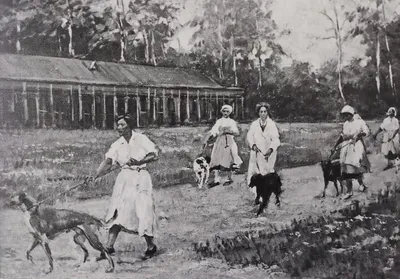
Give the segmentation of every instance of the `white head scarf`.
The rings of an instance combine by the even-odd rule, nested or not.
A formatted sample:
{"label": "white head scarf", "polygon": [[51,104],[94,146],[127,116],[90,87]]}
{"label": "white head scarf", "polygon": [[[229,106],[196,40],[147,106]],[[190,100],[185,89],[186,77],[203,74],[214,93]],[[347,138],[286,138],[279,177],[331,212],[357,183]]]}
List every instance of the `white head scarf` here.
{"label": "white head scarf", "polygon": [[347,105],[345,106],[344,106],[341,112],[342,114],[345,113],[349,113],[353,115],[355,114],[355,112],[354,108],[348,105]]}
{"label": "white head scarf", "polygon": [[231,114],[233,110],[232,106],[228,105],[223,105],[221,109],[221,112],[226,109],[227,110],[229,111],[229,114]]}
{"label": "white head scarf", "polygon": [[390,111],[394,111],[394,115],[396,118],[397,114],[397,111],[395,107],[390,107],[387,112],[387,115],[391,114],[390,113]]}

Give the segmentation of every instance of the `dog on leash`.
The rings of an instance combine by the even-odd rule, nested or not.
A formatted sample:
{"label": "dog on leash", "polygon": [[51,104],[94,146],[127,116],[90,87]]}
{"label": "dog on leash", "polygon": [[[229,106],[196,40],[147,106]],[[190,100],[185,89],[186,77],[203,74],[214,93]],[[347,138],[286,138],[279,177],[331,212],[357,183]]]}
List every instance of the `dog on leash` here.
{"label": "dog on leash", "polygon": [[33,263],[33,259],[30,253],[36,246],[41,245],[49,261],[49,268],[46,273],[52,272],[53,268],[53,260],[51,251],[49,245],[49,240],[53,239],[60,234],[64,232],[74,231],[75,235],[73,239],[76,244],[80,246],[84,253],[84,257],[83,262],[86,262],[88,255],[88,251],[84,245],[85,238],[87,239],[90,245],[95,249],[105,254],[110,266],[106,270],[106,272],[114,272],[114,262],[103,245],[100,241],[95,231],[116,219],[119,212],[115,211],[114,216],[107,222],[106,222],[87,214],[65,209],[56,209],[49,207],[42,207],[37,205],[36,200],[23,192],[13,196],[8,203],[9,206],[18,206],[24,214],[26,224],[30,232],[33,236],[33,241],[26,251],[26,258]]}
{"label": "dog on leash", "polygon": [[[283,191],[282,188],[282,184],[280,176],[275,172],[269,173],[265,175],[259,174],[254,174],[251,178],[249,186],[251,188],[256,187],[256,193],[257,195],[255,201],[255,205],[260,204],[257,214],[255,215],[259,216],[264,210],[267,206],[271,195],[274,193],[276,198],[275,204],[280,207],[280,202],[279,198]],[[262,202],[260,203],[260,198],[262,198]]]}
{"label": "dog on leash", "polygon": [[[343,181],[341,173],[341,168],[340,163],[338,160],[334,161],[328,160],[323,160],[325,161],[321,161],[321,167],[323,172],[324,182],[324,188],[322,196],[324,198],[327,187],[329,183],[329,182],[333,182],[334,186],[336,190],[336,196],[340,196],[338,195],[343,192],[344,188],[343,185]],[[337,183],[339,182],[341,189],[340,193],[337,184]]]}
{"label": "dog on leash", "polygon": [[194,160],[193,165],[193,170],[196,176],[196,182],[198,186],[199,189],[203,189],[202,188],[207,182],[209,178],[210,172],[210,167],[209,165],[210,161],[210,157],[206,156],[200,156]]}

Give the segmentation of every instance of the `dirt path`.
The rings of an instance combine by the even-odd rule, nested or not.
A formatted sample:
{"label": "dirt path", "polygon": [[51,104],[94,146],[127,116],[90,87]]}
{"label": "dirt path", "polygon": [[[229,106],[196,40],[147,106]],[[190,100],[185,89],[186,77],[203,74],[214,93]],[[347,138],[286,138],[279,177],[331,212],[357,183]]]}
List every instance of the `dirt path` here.
{"label": "dirt path", "polygon": [[[282,170],[284,189],[281,208],[277,208],[271,203],[266,213],[256,219],[254,215],[253,195],[245,186],[244,175],[235,176],[235,183],[226,187],[221,186],[206,190],[199,190],[189,185],[161,189],[156,191],[157,209],[158,214],[168,217],[159,221],[160,233],[156,240],[162,252],[159,256],[145,262],[135,261],[145,248],[144,242],[135,236],[122,234],[116,245],[117,254],[114,258],[116,262],[124,262],[116,265],[115,274],[104,274],[105,262],[94,262],[97,252],[89,249],[90,261],[78,267],[73,266],[79,262],[83,256],[71,239],[71,234],[63,234],[50,243],[55,261],[55,271],[44,278],[131,278],[166,278],[289,278],[284,274],[273,270],[267,271],[256,267],[238,268],[231,268],[219,260],[209,259],[202,261],[196,260],[192,247],[193,242],[210,239],[217,235],[229,236],[238,231],[258,228],[263,229],[267,228],[272,224],[279,226],[288,223],[292,220],[310,216],[329,215],[331,211],[339,208],[346,203],[334,197],[334,186],[329,186],[326,199],[317,199],[316,196],[321,193],[323,182],[320,165]],[[25,259],[25,250],[31,242],[31,237],[23,223],[22,214],[16,210],[1,210],[0,215],[0,240],[0,278],[43,278],[43,271],[47,266],[47,260],[42,250],[38,248],[31,253],[36,263],[32,264]],[[374,154],[370,158],[373,164],[373,173],[366,176],[366,180],[369,190],[367,194],[358,194],[353,197],[363,203],[368,202],[368,195],[381,189],[386,181],[394,181],[396,177],[393,170],[381,172],[385,161],[379,156]],[[107,198],[82,202],[62,204],[58,207],[69,208],[90,213],[96,216],[104,216],[108,203]],[[101,237],[106,238],[103,231]]]}

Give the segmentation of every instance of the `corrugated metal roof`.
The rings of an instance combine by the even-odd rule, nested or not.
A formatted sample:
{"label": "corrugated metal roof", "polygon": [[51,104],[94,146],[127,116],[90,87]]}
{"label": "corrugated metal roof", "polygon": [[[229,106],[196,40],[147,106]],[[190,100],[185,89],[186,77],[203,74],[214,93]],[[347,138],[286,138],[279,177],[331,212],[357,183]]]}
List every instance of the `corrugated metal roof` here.
{"label": "corrugated metal roof", "polygon": [[[115,85],[142,86],[172,87],[222,89],[225,89],[221,85],[193,70],[180,68],[158,67],[139,65],[97,61],[98,68],[92,72],[88,69],[92,61],[54,57],[32,56],[8,54],[0,54],[0,79],[31,81],[71,83],[88,84]],[[229,90],[241,90],[238,88],[232,88]]]}

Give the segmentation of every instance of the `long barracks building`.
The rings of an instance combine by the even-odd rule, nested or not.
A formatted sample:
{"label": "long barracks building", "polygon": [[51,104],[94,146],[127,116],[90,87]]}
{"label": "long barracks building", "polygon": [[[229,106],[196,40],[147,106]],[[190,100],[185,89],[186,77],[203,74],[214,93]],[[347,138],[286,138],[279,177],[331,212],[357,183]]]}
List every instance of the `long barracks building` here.
{"label": "long barracks building", "polygon": [[129,113],[134,119],[137,127],[181,125],[186,121],[194,123],[204,122],[219,117],[220,107],[224,104],[230,104],[234,107],[233,116],[236,120],[244,119],[244,105],[243,90],[239,88],[229,88],[223,87],[210,79],[193,70],[180,68],[171,68],[107,62],[96,62],[74,59],[50,57],[6,54],[0,54],[0,127],[12,127],[16,125],[41,128],[52,127],[66,128],[77,127],[92,127],[110,129],[114,127],[116,116],[123,113]]}

